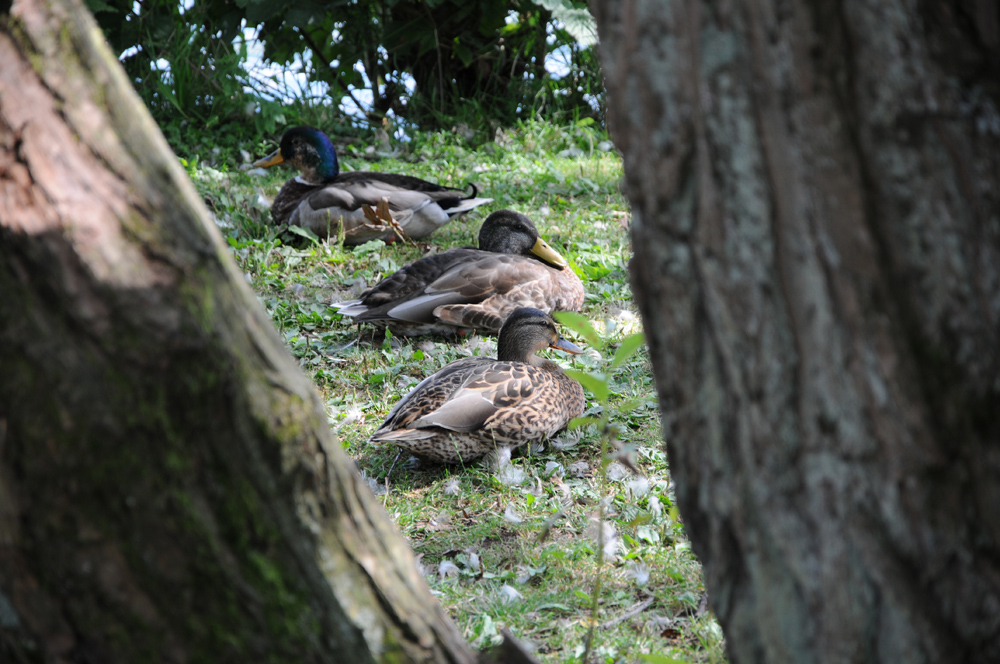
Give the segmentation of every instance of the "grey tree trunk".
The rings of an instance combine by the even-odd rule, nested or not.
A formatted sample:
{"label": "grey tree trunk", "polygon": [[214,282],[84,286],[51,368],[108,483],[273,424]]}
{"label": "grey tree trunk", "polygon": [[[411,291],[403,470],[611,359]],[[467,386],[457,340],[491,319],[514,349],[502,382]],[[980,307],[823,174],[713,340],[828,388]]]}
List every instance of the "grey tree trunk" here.
{"label": "grey tree trunk", "polygon": [[1000,113],[1000,12],[994,0],[676,1],[595,0],[612,134],[625,159],[625,187],[633,205],[633,284],[650,343],[677,496],[734,662],[1000,662]]}
{"label": "grey tree trunk", "polygon": [[333,439],[314,388],[300,372],[226,250],[195,192],[78,0],[26,0],[0,10],[0,662],[471,662],[473,656],[430,593],[409,549]]}

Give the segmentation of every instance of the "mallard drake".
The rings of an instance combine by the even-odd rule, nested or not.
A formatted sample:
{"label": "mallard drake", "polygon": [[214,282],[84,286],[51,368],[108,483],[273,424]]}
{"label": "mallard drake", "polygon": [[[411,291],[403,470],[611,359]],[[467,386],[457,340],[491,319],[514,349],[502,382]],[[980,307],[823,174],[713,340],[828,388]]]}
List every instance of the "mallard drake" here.
{"label": "mallard drake", "polygon": [[[338,223],[343,219],[344,243],[350,245],[380,239],[390,242],[397,238],[399,228],[412,240],[425,237],[454,217],[493,200],[476,197],[477,191],[473,184],[471,195],[463,190],[438,185],[412,176],[359,171],[340,173],[336,151],[330,139],[320,130],[304,125],[287,130],[283,135],[278,149],[254,163],[255,167],[268,167],[285,162],[299,170],[301,174],[286,182],[273,201],[271,211],[274,224],[286,223],[307,228],[323,238],[339,229]],[[381,203],[386,203],[391,219],[374,211]]]}
{"label": "mallard drake", "polygon": [[582,283],[563,257],[540,238],[537,229],[527,216],[510,210],[500,210],[489,215],[479,231],[479,248],[459,247],[423,258],[399,270],[362,294],[359,299],[335,304],[341,314],[353,317],[358,322],[369,322],[388,327],[395,334],[406,336],[433,333],[449,335],[472,330],[495,334],[516,307],[529,306],[549,312],[556,310],[578,311],[583,304],[584,292]]}
{"label": "mallard drake", "polygon": [[583,350],[560,336],[551,317],[535,308],[518,308],[507,319],[499,333],[497,359],[470,357],[451,363],[422,381],[396,405],[372,437],[372,441],[391,443],[416,456],[441,463],[455,463],[475,460],[500,447],[515,448],[555,434],[584,411],[584,395],[580,383],[566,375],[557,364],[535,355],[538,350],[550,347],[577,354]]}

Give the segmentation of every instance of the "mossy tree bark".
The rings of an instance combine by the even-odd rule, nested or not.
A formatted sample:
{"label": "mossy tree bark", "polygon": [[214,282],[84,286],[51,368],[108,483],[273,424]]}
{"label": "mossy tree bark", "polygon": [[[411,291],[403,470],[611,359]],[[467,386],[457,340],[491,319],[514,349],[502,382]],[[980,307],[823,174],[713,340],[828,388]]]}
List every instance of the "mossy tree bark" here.
{"label": "mossy tree bark", "polygon": [[131,88],[90,17],[77,0],[23,0],[0,10],[0,660],[6,662],[258,662],[470,662],[473,656],[430,593],[410,551],[330,434],[325,414],[310,382],[301,374],[233,261],[189,182]]}
{"label": "mossy tree bark", "polygon": [[1000,662],[1000,214],[1000,12],[991,0],[673,1],[595,0],[612,135],[624,155],[626,191],[633,204],[633,284],[650,342],[676,494],[734,662]]}

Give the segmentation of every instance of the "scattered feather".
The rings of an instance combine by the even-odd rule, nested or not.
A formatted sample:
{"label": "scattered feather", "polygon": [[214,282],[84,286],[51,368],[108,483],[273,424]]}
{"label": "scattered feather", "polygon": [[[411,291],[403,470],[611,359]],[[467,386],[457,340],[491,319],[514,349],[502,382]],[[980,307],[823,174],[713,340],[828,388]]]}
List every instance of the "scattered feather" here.
{"label": "scattered feather", "polygon": [[380,496],[386,494],[386,489],[385,485],[378,482],[375,478],[368,476],[363,472],[361,472],[366,483],[375,496]]}
{"label": "scattered feather", "polygon": [[461,486],[460,480],[456,477],[451,477],[443,484],[443,491],[445,495],[459,495]]}
{"label": "scattered feather", "polygon": [[494,475],[500,483],[506,486],[518,486],[524,483],[528,478],[528,474],[520,467],[509,462],[510,449],[506,449],[507,461]]}
{"label": "scattered feather", "polygon": [[480,558],[476,552],[467,550],[468,558],[468,566],[470,570],[477,572],[481,572],[481,562]]}
{"label": "scattered feather", "polygon": [[551,446],[557,450],[567,450],[573,448],[582,440],[584,433],[584,429],[576,429],[571,431],[567,430],[557,437],[549,441]]}
{"label": "scattered feather", "polygon": [[499,590],[502,602],[506,604],[518,601],[522,598],[522,594],[517,589],[505,583]]}
{"label": "scattered feather", "polygon": [[609,481],[617,482],[622,480],[629,475],[628,469],[623,465],[617,462],[615,462],[608,465],[606,472],[607,472],[607,477]]}
{"label": "scattered feather", "polygon": [[650,574],[648,566],[646,563],[639,561],[632,561],[624,573],[626,578],[634,579],[638,586],[643,586],[648,582]]}
{"label": "scattered feather", "polygon": [[506,446],[495,449],[485,459],[487,467],[494,472],[501,470],[505,467],[510,464],[511,456],[511,449]]}
{"label": "scattered feather", "polygon": [[361,408],[356,404],[352,404],[344,413],[344,417],[339,421],[337,428],[342,429],[346,428],[359,422],[363,422],[364,414]]}
{"label": "scattered feather", "polygon": [[648,508],[655,518],[659,518],[662,514],[662,506],[658,497],[654,495],[649,497],[648,504]]}
{"label": "scattered feather", "polygon": [[453,562],[449,560],[444,560],[439,564],[438,571],[439,579],[443,580],[449,578],[459,576],[460,571],[457,565]]}
{"label": "scattered feather", "polygon": [[588,462],[584,461],[578,461],[571,464],[567,469],[570,475],[580,478],[588,474],[590,470],[590,466]]}
{"label": "scattered feather", "polygon": [[433,529],[438,530],[446,529],[450,527],[451,518],[451,514],[444,510],[441,510],[431,519],[430,524]]}
{"label": "scattered feather", "polygon": [[648,479],[644,476],[638,476],[632,478],[626,483],[625,488],[627,497],[633,501],[635,501],[645,496],[649,491],[649,484]]}
{"label": "scattered feather", "polygon": [[504,519],[512,523],[520,523],[524,520],[517,512],[515,508],[513,503],[509,503],[507,507],[504,512]]}
{"label": "scattered feather", "polygon": [[605,557],[610,559],[616,556],[620,548],[621,541],[613,524],[606,519],[602,523],[599,519],[598,514],[595,513],[590,516],[588,525],[585,529],[584,536],[593,539],[597,541],[600,532],[600,543],[603,547]]}
{"label": "scattered feather", "polygon": [[565,475],[565,469],[560,462],[550,461],[546,463],[543,473],[544,478],[561,477]]}

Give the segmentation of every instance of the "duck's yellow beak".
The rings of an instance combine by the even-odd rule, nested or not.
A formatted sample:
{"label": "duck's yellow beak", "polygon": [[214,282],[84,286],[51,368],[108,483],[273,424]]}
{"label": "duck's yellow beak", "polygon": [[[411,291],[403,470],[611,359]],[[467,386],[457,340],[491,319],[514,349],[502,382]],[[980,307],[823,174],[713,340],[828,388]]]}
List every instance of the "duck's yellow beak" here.
{"label": "duck's yellow beak", "polygon": [[564,267],[569,264],[560,254],[553,249],[542,239],[538,238],[536,242],[530,251],[547,262],[557,267]]}
{"label": "duck's yellow beak", "polygon": [[549,346],[555,349],[564,351],[573,354],[583,354],[583,349],[562,337],[560,336],[557,341],[556,341]]}
{"label": "duck's yellow beak", "polygon": [[280,147],[267,156],[254,162],[251,166],[256,167],[268,167],[283,163],[284,159],[280,153]]}

